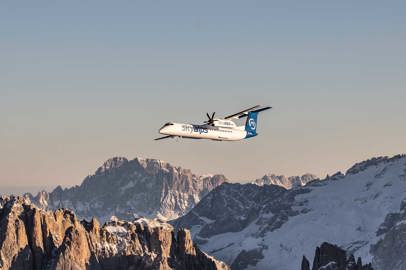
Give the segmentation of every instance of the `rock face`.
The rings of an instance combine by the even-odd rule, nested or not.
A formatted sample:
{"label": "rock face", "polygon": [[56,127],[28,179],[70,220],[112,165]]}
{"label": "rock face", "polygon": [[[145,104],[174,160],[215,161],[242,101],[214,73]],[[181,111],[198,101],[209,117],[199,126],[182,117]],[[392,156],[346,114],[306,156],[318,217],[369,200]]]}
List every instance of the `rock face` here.
{"label": "rock face", "polygon": [[[242,243],[247,240],[245,237],[259,239],[267,234],[267,233],[278,229],[292,216],[300,214],[293,209],[295,195],[303,191],[290,192],[284,188],[274,185],[266,185],[262,187],[254,184],[237,184],[225,183],[210,193],[193,209],[186,215],[178,219],[172,223],[175,227],[182,228],[182,227],[193,228],[194,240],[199,244],[210,247],[209,239],[219,237],[216,243],[220,245],[213,248],[205,248],[208,253],[215,255],[224,249],[228,250],[223,258],[232,264],[232,269],[244,269],[249,266],[255,267],[257,262],[264,258],[263,251],[268,248],[265,242],[252,246],[245,247]],[[242,235],[236,238],[226,236],[231,233],[240,234]]]}
{"label": "rock face", "polygon": [[305,174],[301,176],[293,176],[287,177],[283,175],[268,174],[259,179],[255,180],[253,183],[261,186],[266,185],[277,185],[285,188],[288,189],[295,187],[305,186],[307,184],[312,181],[318,180],[320,179],[316,176],[312,174]]}
{"label": "rock face", "polygon": [[189,231],[185,230],[176,231],[169,224],[141,218],[132,222],[114,219],[101,227],[95,218],[88,222],[84,221],[80,222],[70,210],[58,210],[54,212],[48,212],[37,208],[22,198],[4,198],[0,199],[2,206],[0,210],[0,269],[38,270],[43,269],[93,269],[97,270],[110,269],[155,269],[159,270],[180,269],[229,269],[225,264],[210,257],[201,251],[193,244]]}
{"label": "rock face", "polygon": [[[356,262],[353,255],[348,256],[346,251],[342,249],[337,246],[327,243],[323,243],[321,246],[316,248],[313,264],[312,270],[373,270],[371,264],[363,265],[360,257]],[[301,270],[310,270],[310,266],[309,262],[305,256],[303,256]]]}
{"label": "rock face", "polygon": [[303,254],[313,262],[314,248],[324,242],[335,243],[348,253],[361,258],[367,263],[371,262],[375,270],[402,270],[406,268],[406,156],[399,155],[391,158],[376,158],[359,163],[354,166],[345,173],[337,173],[320,181],[313,181],[304,186],[287,190],[281,187],[265,185],[261,186],[250,184],[224,184],[212,191],[184,216],[172,222],[175,227],[184,227],[191,230],[194,239],[204,251],[226,262],[234,269],[256,269],[260,270],[271,269],[286,270],[297,269],[301,262]]}
{"label": "rock face", "polygon": [[373,263],[377,269],[385,270],[406,269],[406,199],[401,204],[400,211],[388,214],[384,222],[378,230],[377,232],[377,236],[385,236],[373,246],[372,245],[371,252],[374,256]]}
{"label": "rock face", "polygon": [[66,208],[74,210],[78,216],[89,219],[94,216],[103,221],[108,220],[114,215],[122,219],[132,220],[135,216],[158,217],[162,219],[172,219],[182,215],[198,203],[201,198],[214,188],[226,181],[225,177],[221,175],[207,176],[198,176],[188,170],[173,166],[168,163],[152,159],[142,159],[138,158],[130,161],[124,158],[114,158],[105,162],[93,175],[86,177],[81,185],[65,189],[58,187],[50,193],[40,192],[37,196],[27,195],[33,203],[44,209],[51,209]]}

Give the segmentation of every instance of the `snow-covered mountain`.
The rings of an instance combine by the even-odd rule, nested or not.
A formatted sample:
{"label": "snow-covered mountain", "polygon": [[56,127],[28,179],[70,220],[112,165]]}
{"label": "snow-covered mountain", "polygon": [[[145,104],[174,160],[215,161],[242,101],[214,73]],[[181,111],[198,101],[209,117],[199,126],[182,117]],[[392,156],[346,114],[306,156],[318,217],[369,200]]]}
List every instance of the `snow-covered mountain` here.
{"label": "snow-covered mountain", "polygon": [[277,185],[285,188],[288,189],[299,186],[304,186],[308,183],[312,181],[319,180],[318,177],[312,174],[305,174],[301,176],[293,176],[287,177],[283,175],[267,174],[261,178],[254,181],[253,184],[256,184],[261,186],[266,185]]}
{"label": "snow-covered mountain", "polygon": [[198,203],[201,198],[214,188],[222,184],[226,179],[223,175],[203,176],[195,175],[189,170],[180,168],[159,160],[137,158],[133,160],[118,157],[107,160],[93,175],[86,177],[80,186],[63,189],[59,186],[51,192],[40,192],[37,196],[27,195],[32,202],[44,209],[68,208],[73,210],[81,217],[90,219],[94,216],[103,221],[107,220],[114,215],[122,219],[132,219],[136,216],[157,217],[164,219],[171,219],[181,216]]}
{"label": "snow-covered mountain", "polygon": [[372,262],[375,270],[387,270],[406,269],[406,186],[406,155],[401,155],[391,158],[385,157],[375,158],[356,164],[344,174],[338,173],[321,181],[313,181],[302,187],[296,187],[289,190],[276,186],[245,184],[246,185],[225,183],[212,191],[197,204],[189,213],[173,222],[174,226],[190,228],[195,240],[208,253],[230,264],[233,269],[272,269],[285,270],[298,269],[304,255],[312,261],[314,249],[324,242],[336,244],[349,253],[362,258],[365,263]]}

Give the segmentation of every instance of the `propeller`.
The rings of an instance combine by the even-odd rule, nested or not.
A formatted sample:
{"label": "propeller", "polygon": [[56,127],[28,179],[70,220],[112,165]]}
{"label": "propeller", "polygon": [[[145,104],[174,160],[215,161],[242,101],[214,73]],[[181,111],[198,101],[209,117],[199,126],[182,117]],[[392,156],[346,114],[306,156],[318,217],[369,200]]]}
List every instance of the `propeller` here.
{"label": "propeller", "polygon": [[214,111],[210,117],[209,113],[206,113],[207,118],[208,116],[208,121],[205,121],[205,123],[210,125],[214,124],[214,119],[215,113]]}

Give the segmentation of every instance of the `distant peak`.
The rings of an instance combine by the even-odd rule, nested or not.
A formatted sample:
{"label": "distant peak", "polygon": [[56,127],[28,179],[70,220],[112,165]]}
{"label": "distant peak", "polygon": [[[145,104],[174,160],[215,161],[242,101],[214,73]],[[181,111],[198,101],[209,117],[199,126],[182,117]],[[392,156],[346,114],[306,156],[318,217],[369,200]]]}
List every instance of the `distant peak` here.
{"label": "distant peak", "polygon": [[96,174],[102,173],[112,169],[118,168],[127,163],[128,162],[127,158],[123,157],[113,157],[104,162],[102,166],[97,169]]}
{"label": "distant peak", "polygon": [[138,157],[134,159],[137,161],[138,161],[139,164],[145,168],[149,166],[147,165],[153,165],[166,166],[168,163],[164,161],[159,159],[145,158]]}
{"label": "distant peak", "polygon": [[315,175],[310,173],[306,173],[302,175],[292,176],[287,176],[273,173],[269,173],[265,175],[264,176],[264,177],[277,178],[286,178],[290,179],[297,178],[319,178]]}
{"label": "distant peak", "polygon": [[253,183],[261,186],[266,185],[278,185],[283,187],[287,189],[298,186],[304,186],[308,183],[314,180],[319,179],[317,176],[309,173],[304,174],[301,176],[291,176],[279,175],[271,173],[265,175],[261,178],[254,181]]}

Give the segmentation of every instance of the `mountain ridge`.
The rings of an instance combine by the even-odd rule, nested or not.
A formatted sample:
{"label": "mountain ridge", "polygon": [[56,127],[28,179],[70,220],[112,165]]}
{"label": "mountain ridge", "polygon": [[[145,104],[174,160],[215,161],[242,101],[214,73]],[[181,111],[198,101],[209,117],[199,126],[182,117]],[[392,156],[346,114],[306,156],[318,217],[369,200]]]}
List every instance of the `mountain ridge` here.
{"label": "mountain ridge", "polygon": [[[392,157],[373,158],[355,164],[344,174],[339,172],[320,181],[312,181],[303,187],[299,187],[288,190],[257,186],[249,184],[244,185],[227,183],[216,188],[205,197],[187,214],[172,222],[175,227],[184,227],[190,229],[194,240],[199,243],[202,249],[230,264],[232,269],[244,269],[248,268],[290,270],[300,264],[302,251],[307,258],[313,258],[312,250],[324,242],[335,243],[348,252],[362,258],[368,263],[372,263],[375,270],[390,270],[384,265],[403,265],[406,269],[406,262],[401,258],[406,257],[406,253],[392,253],[390,260],[386,251],[393,244],[404,248],[403,243],[406,239],[393,240],[393,235],[406,231],[402,224],[406,224],[406,215],[402,214],[406,207],[406,174],[406,155],[399,155]],[[237,194],[248,194],[242,198]],[[391,251],[398,250],[393,246]],[[405,205],[400,211],[401,205]],[[239,268],[242,264],[245,268]]]}
{"label": "mountain ridge", "polygon": [[181,168],[160,160],[137,158],[131,160],[121,157],[116,157],[108,160],[96,169],[95,173],[86,177],[81,184],[68,188],[57,187],[51,192],[39,192],[36,196],[25,194],[31,201],[42,208],[47,209],[68,208],[74,210],[81,217],[90,218],[95,216],[102,220],[107,220],[114,215],[124,219],[131,219],[135,216],[158,217],[165,219],[172,219],[184,214],[192,207],[205,195],[215,187],[228,180],[223,175],[201,176],[193,173],[188,169]]}
{"label": "mountain ridge", "polygon": [[[229,180],[223,175],[219,174],[212,175],[208,174],[200,175],[194,174],[191,170],[176,166],[162,160],[138,157],[131,160],[124,157],[114,157],[107,160],[95,170],[94,174],[87,176],[80,185],[64,188],[59,185],[50,192],[41,191],[34,195],[28,193],[24,195],[38,206],[44,209],[68,208],[74,210],[80,217],[89,218],[94,216],[104,221],[114,215],[120,218],[130,220],[135,216],[144,216],[152,218],[158,217],[165,220],[174,219],[186,213],[214,188]],[[273,184],[288,188],[305,185],[309,182],[319,179],[311,174],[306,174],[302,176],[274,176],[278,181],[269,181],[273,176],[257,180],[253,182],[258,185],[269,185]]]}
{"label": "mountain ridge", "polygon": [[276,185],[281,186],[287,189],[290,189],[296,187],[304,186],[308,184],[309,182],[313,181],[320,180],[316,175],[308,173],[304,174],[301,176],[291,176],[279,175],[271,173],[265,175],[261,178],[255,180],[251,183],[256,184],[261,186],[266,185]]}
{"label": "mountain ridge", "polygon": [[[190,171],[170,165],[160,160],[144,159],[129,160],[122,158],[111,159],[97,169],[95,174],[86,178],[82,185],[93,188],[92,184],[115,183],[120,185],[118,191],[135,188],[133,181],[121,181],[128,178],[128,168],[138,167],[145,175],[173,176],[165,179],[161,195],[171,193],[174,186],[176,191],[184,190],[189,198],[195,199],[177,219],[170,222],[178,229],[185,227],[191,230],[194,240],[204,251],[221,259],[231,265],[232,270],[252,268],[265,269],[270,266],[283,270],[299,266],[304,251],[306,257],[311,259],[314,248],[325,242],[334,243],[350,254],[361,258],[378,270],[394,270],[386,265],[406,264],[397,255],[390,258],[384,247],[394,245],[390,250],[396,250],[395,246],[403,247],[402,241],[395,242],[392,236],[405,230],[406,218],[403,214],[402,202],[406,197],[406,155],[398,155],[393,157],[377,157],[356,163],[344,173],[339,172],[320,180],[312,176],[301,179],[290,177],[298,184],[293,184],[289,190],[281,185],[262,183],[248,184],[228,183],[225,178],[216,179],[216,176],[203,177],[195,175]],[[168,196],[166,200],[159,200],[158,207],[169,205],[174,210],[173,198],[183,198]],[[188,194],[190,190],[205,190],[206,194],[197,198]],[[48,193],[41,194],[43,204],[50,202]],[[153,182],[137,175],[137,179],[145,184]],[[67,192],[60,187],[55,189],[55,193]],[[202,182],[202,178],[206,179],[207,189]],[[153,190],[147,188],[142,192],[149,195],[148,190]]]}

